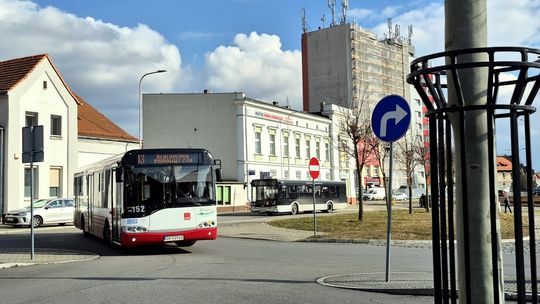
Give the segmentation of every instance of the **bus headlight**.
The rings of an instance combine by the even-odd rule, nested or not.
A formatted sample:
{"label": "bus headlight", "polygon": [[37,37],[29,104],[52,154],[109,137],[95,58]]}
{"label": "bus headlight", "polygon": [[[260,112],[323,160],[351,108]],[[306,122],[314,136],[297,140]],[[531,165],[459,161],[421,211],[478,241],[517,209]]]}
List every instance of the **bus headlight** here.
{"label": "bus headlight", "polygon": [[125,232],[132,233],[136,233],[145,232],[149,230],[145,227],[141,226],[123,226],[122,229]]}
{"label": "bus headlight", "polygon": [[216,226],[216,222],[214,221],[204,221],[206,222],[202,222],[198,225],[199,227],[200,228],[209,228],[214,227]]}

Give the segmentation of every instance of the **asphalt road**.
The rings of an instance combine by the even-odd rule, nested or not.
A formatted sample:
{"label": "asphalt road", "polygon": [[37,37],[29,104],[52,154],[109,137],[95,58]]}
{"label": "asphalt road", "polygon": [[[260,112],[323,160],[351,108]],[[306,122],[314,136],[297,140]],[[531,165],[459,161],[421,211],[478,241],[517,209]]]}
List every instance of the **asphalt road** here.
{"label": "asphalt road", "polygon": [[[333,288],[317,284],[314,280],[324,276],[355,272],[384,272],[384,247],[363,245],[291,242],[283,242],[222,238],[212,241],[202,241],[187,249],[180,249],[174,246],[159,248],[148,248],[131,252],[106,247],[100,240],[83,237],[81,232],[71,227],[38,229],[36,236],[36,247],[70,249],[94,252],[102,256],[97,260],[71,263],[9,268],[0,270],[0,303],[212,303],[432,303],[433,299],[429,297],[391,295]],[[397,271],[431,271],[431,253],[428,249],[396,248],[393,252],[393,263]],[[28,235],[18,234],[0,234],[0,246],[22,247],[28,245]]]}

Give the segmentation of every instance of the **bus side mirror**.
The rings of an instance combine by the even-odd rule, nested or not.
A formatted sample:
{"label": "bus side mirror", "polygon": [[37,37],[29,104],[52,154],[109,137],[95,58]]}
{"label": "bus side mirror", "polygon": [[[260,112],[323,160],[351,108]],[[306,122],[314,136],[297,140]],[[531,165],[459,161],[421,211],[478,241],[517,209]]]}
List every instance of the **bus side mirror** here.
{"label": "bus side mirror", "polygon": [[214,162],[214,166],[218,166],[217,167],[215,170],[216,180],[217,182],[221,182],[222,180],[222,173],[221,160],[217,159],[215,159]]}
{"label": "bus side mirror", "polygon": [[215,171],[216,176],[216,180],[217,182],[221,182],[222,180],[222,169],[220,168],[216,168]]}
{"label": "bus side mirror", "polygon": [[122,168],[118,168],[114,171],[116,172],[115,179],[117,183],[123,182],[123,172]]}

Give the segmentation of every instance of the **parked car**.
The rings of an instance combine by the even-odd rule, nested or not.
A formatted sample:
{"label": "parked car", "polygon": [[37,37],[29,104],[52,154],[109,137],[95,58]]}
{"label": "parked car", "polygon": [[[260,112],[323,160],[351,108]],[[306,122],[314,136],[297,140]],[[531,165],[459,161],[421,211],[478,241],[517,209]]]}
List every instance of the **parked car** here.
{"label": "parked car", "polygon": [[365,200],[381,200],[385,199],[386,195],[385,190],[384,188],[370,188],[364,193],[363,198]]}
{"label": "parked car", "polygon": [[533,189],[533,195],[540,196],[540,187],[535,187],[537,188]]}
{"label": "parked car", "polygon": [[[34,227],[38,227],[43,224],[65,224],[73,222],[74,214],[74,204],[73,200],[66,198],[56,198],[52,199],[40,199],[33,202],[33,218],[32,222]],[[8,211],[5,220],[7,225],[16,226],[30,226],[30,206],[22,209]]]}
{"label": "parked car", "polygon": [[395,193],[393,196],[393,199],[396,200],[406,200],[408,199],[408,195],[406,193],[400,192],[399,193]]}

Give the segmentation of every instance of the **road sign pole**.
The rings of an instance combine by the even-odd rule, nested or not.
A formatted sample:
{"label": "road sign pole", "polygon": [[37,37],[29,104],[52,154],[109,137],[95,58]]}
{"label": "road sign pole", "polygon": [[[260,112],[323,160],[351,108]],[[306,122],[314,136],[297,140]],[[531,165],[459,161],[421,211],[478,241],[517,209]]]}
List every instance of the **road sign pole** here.
{"label": "road sign pole", "polygon": [[34,192],[33,185],[34,181],[33,170],[33,162],[34,154],[35,153],[31,152],[31,159],[32,159],[30,163],[30,220],[31,242],[31,260],[34,260],[34,249],[35,251],[34,244],[34,235],[33,218],[34,214],[33,209],[33,190]]}
{"label": "road sign pole", "polygon": [[386,264],[385,281],[388,282],[390,281],[389,272],[390,274],[391,245],[390,247],[391,239],[392,215],[392,188],[393,166],[393,142],[390,142],[389,163],[389,169],[388,190],[386,196],[388,209],[387,207],[388,214],[387,227],[387,233],[386,256]]}
{"label": "road sign pole", "polygon": [[309,162],[309,172],[313,182],[312,182],[313,204],[313,223],[314,237],[317,237],[317,232],[316,234],[317,229],[316,220],[316,216],[315,189],[315,179],[319,177],[320,171],[320,165],[318,160],[316,157],[312,157]]}
{"label": "road sign pole", "polygon": [[411,117],[411,113],[409,105],[407,101],[401,97],[396,95],[389,95],[380,100],[373,110],[371,122],[372,128],[375,136],[381,140],[390,144],[390,149],[388,190],[386,191],[387,207],[388,214],[387,229],[386,267],[386,282],[389,282],[390,262],[391,246],[390,248],[391,238],[392,214],[392,188],[393,166],[393,142],[403,137],[409,128]]}
{"label": "road sign pole", "polygon": [[313,177],[312,181],[313,181],[312,187],[313,197],[313,219],[314,227],[313,225],[314,232],[314,236],[316,239],[317,235],[317,230],[316,215],[315,198],[315,180]]}

